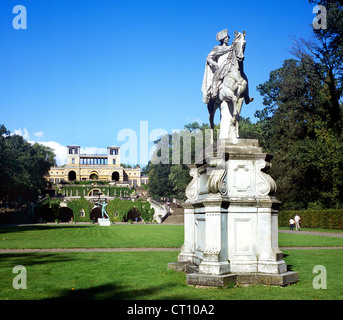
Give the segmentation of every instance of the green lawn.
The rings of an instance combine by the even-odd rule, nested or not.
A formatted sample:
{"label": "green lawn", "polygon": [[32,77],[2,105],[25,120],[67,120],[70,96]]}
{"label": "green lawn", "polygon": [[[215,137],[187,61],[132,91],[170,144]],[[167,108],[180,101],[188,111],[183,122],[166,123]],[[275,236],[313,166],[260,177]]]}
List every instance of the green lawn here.
{"label": "green lawn", "polygon": [[[97,225],[48,225],[13,227],[6,227],[0,228],[0,248],[6,249],[25,248],[120,248],[147,247],[173,247],[180,248],[183,243],[184,235],[184,227],[181,225],[150,225],[134,224],[132,225],[113,225],[109,227],[101,227]],[[307,235],[300,232],[296,232],[289,234],[279,233],[279,247],[300,246],[343,246],[343,238],[339,238]]]}
{"label": "green lawn", "polygon": [[[322,232],[339,233],[343,233],[343,230],[337,229],[331,229],[315,228],[301,228],[301,229],[300,233],[302,231],[307,231]],[[279,227],[279,229],[284,230],[289,230],[289,227]],[[298,232],[298,231],[293,230],[295,231],[293,232]]]}
{"label": "green lawn", "polygon": [[[167,270],[167,263],[176,261],[178,252],[139,252],[48,253],[1,254],[0,267],[0,299],[54,299],[59,298],[68,299],[104,299],[129,300],[133,299],[146,300],[154,299],[195,300],[266,299],[304,299],[308,300],[321,299],[332,299],[343,300],[342,250],[285,250],[285,260],[292,270],[299,272],[300,281],[296,284],[285,287],[277,287],[257,285],[249,287],[239,286],[227,288],[201,289],[186,286],[186,275],[172,270]],[[15,265],[25,265],[27,272],[27,290],[15,290],[12,286],[12,281],[15,275],[12,271]],[[313,289],[312,282],[315,276],[312,272],[315,265],[324,265],[327,270],[327,289]]]}
{"label": "green lawn", "polygon": [[153,247],[174,247],[179,248],[183,243],[183,226],[179,225],[145,225],[141,224],[125,225],[113,225],[109,227],[103,227],[91,225],[47,225],[0,228],[0,248],[6,249],[25,248],[112,248]]}
{"label": "green lawn", "polygon": [[343,238],[322,236],[307,235],[300,232],[295,232],[290,234],[282,233],[278,233],[279,243],[279,247],[316,247],[337,246],[343,246]]}
{"label": "green lawn", "polygon": [[[343,299],[343,251],[338,249],[328,250],[283,250],[286,262],[291,270],[299,272],[299,283],[283,288],[257,285],[249,287],[239,286],[227,288],[201,289],[186,286],[186,275],[167,269],[167,263],[177,261],[178,252],[116,252],[24,253],[0,253],[0,300],[53,299],[59,298],[70,299],[136,299],[145,300],[156,299],[187,300],[272,299]],[[100,227],[96,225],[42,225],[38,226],[0,228],[0,248],[65,248],[126,247],[180,247],[183,242],[183,226],[163,225],[116,225],[109,227]],[[306,235],[301,233],[279,234],[279,246],[343,246],[343,239]],[[27,271],[27,290],[15,290],[12,285],[13,278],[17,275],[13,273],[13,266],[24,265]],[[327,270],[327,289],[313,289],[312,282],[315,276],[312,272],[315,265],[324,265]]]}

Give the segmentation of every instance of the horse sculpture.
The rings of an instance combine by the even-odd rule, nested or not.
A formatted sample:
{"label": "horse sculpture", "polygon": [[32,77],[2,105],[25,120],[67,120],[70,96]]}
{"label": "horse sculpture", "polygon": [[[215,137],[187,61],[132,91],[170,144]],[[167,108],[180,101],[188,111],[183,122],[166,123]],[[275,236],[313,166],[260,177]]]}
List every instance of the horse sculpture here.
{"label": "horse sculpture", "polygon": [[222,74],[221,82],[218,89],[218,93],[215,97],[211,97],[207,105],[209,113],[210,126],[213,130],[214,126],[214,117],[216,110],[220,107],[221,116],[220,119],[220,139],[224,139],[228,138],[234,140],[239,138],[239,131],[238,133],[240,112],[244,101],[248,104],[253,101],[253,98],[249,98],[248,85],[248,81],[243,69],[244,52],[246,43],[245,38],[246,32],[241,33],[235,32],[235,37],[231,46],[231,52],[225,57],[230,59],[230,61],[222,61],[222,63],[227,63]]}

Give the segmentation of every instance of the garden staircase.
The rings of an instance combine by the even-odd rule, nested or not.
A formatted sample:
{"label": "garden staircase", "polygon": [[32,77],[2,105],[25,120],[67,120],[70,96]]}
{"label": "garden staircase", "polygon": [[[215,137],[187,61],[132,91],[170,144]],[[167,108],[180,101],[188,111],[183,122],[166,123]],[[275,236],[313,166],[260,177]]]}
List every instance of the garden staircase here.
{"label": "garden staircase", "polygon": [[177,206],[173,203],[171,203],[171,208],[173,211],[173,213],[167,217],[165,221],[162,223],[167,224],[184,224],[184,209],[179,205]]}

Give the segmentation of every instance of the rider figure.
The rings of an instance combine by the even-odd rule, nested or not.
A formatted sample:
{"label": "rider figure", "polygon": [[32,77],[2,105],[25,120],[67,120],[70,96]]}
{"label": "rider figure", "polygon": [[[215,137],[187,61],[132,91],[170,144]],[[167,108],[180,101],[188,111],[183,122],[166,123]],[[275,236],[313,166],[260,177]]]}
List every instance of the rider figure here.
{"label": "rider figure", "polygon": [[225,29],[217,33],[216,37],[217,41],[220,41],[220,45],[215,46],[212,50],[207,57],[205,71],[202,88],[203,96],[203,103],[209,103],[211,98],[215,99],[218,93],[218,90],[222,80],[226,74],[231,61],[232,55],[232,46],[228,44],[230,38],[228,34],[228,30]]}

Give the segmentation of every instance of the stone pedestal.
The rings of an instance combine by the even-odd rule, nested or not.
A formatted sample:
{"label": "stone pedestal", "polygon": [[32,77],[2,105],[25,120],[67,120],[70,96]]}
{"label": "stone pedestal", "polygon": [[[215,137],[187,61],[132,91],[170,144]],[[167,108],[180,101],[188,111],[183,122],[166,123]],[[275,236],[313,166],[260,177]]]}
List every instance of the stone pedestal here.
{"label": "stone pedestal", "polygon": [[108,226],[112,225],[110,223],[110,219],[102,218],[98,218],[99,227],[100,226]]}
{"label": "stone pedestal", "polygon": [[[267,172],[271,165],[272,156],[262,152],[257,140],[245,139],[240,139],[233,141],[222,139],[216,145],[212,145],[204,151],[205,161],[201,164],[190,166],[190,174],[193,178],[186,190],[187,199],[184,205],[184,221],[185,235],[184,244],[178,257],[178,264],[196,266],[199,270],[192,276],[188,274],[187,279],[189,284],[205,285],[205,279],[211,279],[210,283],[224,283],[225,275],[229,277],[229,282],[250,279],[253,284],[260,279],[264,281],[271,279],[269,284],[280,283],[288,284],[286,280],[276,280],[269,275],[277,275],[279,279],[283,275],[292,282],[297,281],[297,273],[287,274],[287,266],[283,259],[282,253],[278,247],[278,210],[280,203],[274,196],[276,189],[276,184]],[[245,274],[245,277],[233,277],[233,275]],[[175,263],[168,266],[177,269]],[[216,280],[212,280],[215,276],[221,276]],[[269,276],[257,277],[256,274]],[[254,277],[249,277],[249,273],[254,274]]]}

